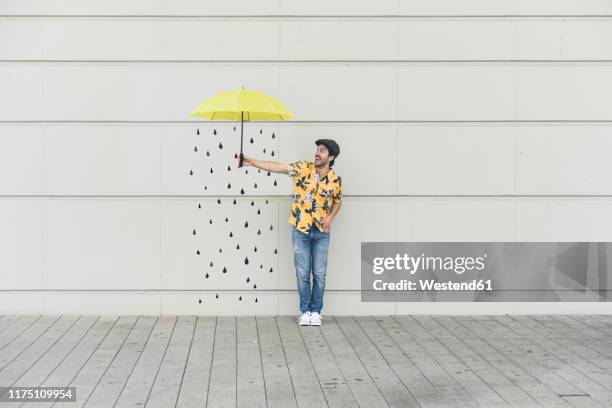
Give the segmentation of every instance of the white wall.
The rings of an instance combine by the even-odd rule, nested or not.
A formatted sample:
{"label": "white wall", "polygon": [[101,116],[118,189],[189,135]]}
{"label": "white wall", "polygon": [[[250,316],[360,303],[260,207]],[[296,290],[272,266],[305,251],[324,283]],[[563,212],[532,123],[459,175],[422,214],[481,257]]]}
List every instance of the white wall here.
{"label": "white wall", "polygon": [[[312,158],[316,138],[329,136],[339,142],[342,152],[334,168],[343,178],[345,202],[332,228],[324,314],[434,313],[612,313],[611,303],[410,303],[360,303],[360,241],[612,241],[612,159],[612,2],[598,0],[464,1],[239,1],[230,2],[129,0],[110,2],[0,0],[0,272],[0,313],[247,314],[293,314],[299,312],[288,219],[290,184],[287,176],[238,173],[233,157],[240,139],[232,124],[190,118],[190,112],[211,93],[242,86],[276,95],[296,114],[295,122],[246,122],[245,152],[261,159],[288,161]],[[233,245],[240,240],[242,249],[260,245],[247,267]],[[231,270],[225,275],[215,268],[223,263]],[[208,163],[203,154],[207,149],[215,153]],[[230,163],[234,172],[218,172]],[[239,228],[249,218],[252,229]],[[252,235],[256,224],[264,235]],[[240,234],[229,240],[228,229]]]}

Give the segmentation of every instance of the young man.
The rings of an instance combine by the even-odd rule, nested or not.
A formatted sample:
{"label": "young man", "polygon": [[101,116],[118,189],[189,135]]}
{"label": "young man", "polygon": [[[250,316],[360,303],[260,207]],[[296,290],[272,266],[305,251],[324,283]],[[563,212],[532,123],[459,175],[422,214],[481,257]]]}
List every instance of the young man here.
{"label": "young man", "polygon": [[[330,236],[330,226],[342,203],[341,178],[331,168],[340,152],[338,144],[332,139],[320,139],[315,142],[316,148],[313,162],[305,160],[290,163],[256,160],[243,154],[243,166],[251,165],[267,171],[289,174],[293,181],[293,198],[291,211],[288,222],[292,225],[292,240],[301,314],[299,320],[299,325],[321,325],[321,314],[327,266],[327,258]],[[311,291],[310,276],[312,270],[313,283]]]}

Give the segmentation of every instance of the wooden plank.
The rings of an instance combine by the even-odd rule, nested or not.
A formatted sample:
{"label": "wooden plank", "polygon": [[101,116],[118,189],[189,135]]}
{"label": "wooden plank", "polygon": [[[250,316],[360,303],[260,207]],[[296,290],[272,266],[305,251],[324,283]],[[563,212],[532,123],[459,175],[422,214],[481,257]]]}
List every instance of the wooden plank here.
{"label": "wooden plank", "polygon": [[[398,373],[403,373],[400,378],[405,378],[408,385],[412,384],[411,378],[416,378],[420,381],[425,378],[429,386],[433,387],[435,402],[440,405],[456,406],[464,404],[477,405],[476,401],[442,368],[422,350],[416,350],[413,346],[404,348],[392,337],[386,331],[378,322],[378,318],[365,316],[356,318],[357,322],[372,341],[377,346],[392,368]],[[412,376],[405,376],[409,372]],[[397,364],[397,369],[393,366]]]}
{"label": "wooden plank", "polygon": [[[0,350],[0,370],[4,369],[11,361],[18,356],[35,342],[42,335],[54,325],[57,321],[61,319],[61,316],[43,316],[11,340]],[[0,381],[2,381],[1,376]],[[5,384],[0,384],[1,386]]]}
{"label": "wooden plank", "polygon": [[602,402],[607,399],[608,391],[566,363],[552,355],[549,351],[537,345],[528,338],[519,336],[511,330],[493,319],[483,322],[467,317],[461,322],[485,341],[532,375],[558,395],[572,397],[568,399],[564,399],[572,404],[575,396],[585,396],[590,398],[584,399],[577,399],[582,406],[600,407]]}
{"label": "wooden plank", "polygon": [[237,316],[237,323],[237,407],[266,407],[266,397],[264,380],[259,341],[257,330],[256,321],[254,316]]}
{"label": "wooden plank", "polygon": [[398,316],[393,317],[400,322],[406,331],[418,333],[420,325],[433,334],[450,350],[472,371],[484,381],[501,397],[512,406],[518,406],[535,407],[540,405],[525,392],[499,371],[491,364],[487,360],[483,358],[464,342],[448,327],[431,316],[419,316]]}
{"label": "wooden plank", "polygon": [[467,401],[473,401],[474,405],[505,407],[509,406],[504,399],[500,396],[453,353],[451,349],[446,348],[433,334],[420,325],[412,325],[410,332],[400,325],[398,321],[391,316],[382,316],[376,319],[380,326],[384,328],[387,334],[398,344],[402,351],[417,361],[423,360],[423,364],[437,365],[454,379],[454,384],[463,387],[457,392]]}
{"label": "wooden plank", "polygon": [[79,316],[61,316],[55,323],[42,333],[35,341],[30,344],[18,354],[16,354],[14,359],[0,370],[0,380],[7,386],[11,386],[59,341],[75,324],[79,320]]}
{"label": "wooden plank", "polygon": [[210,371],[212,362],[213,346],[215,335],[217,318],[213,316],[199,316],[197,321],[185,372],[182,381],[178,399],[177,407],[192,408],[206,406],[208,394],[208,386],[210,378]]}
{"label": "wooden plank", "polygon": [[[65,386],[75,379],[79,372],[87,363],[94,354],[95,351],[110,332],[118,320],[117,316],[102,316],[97,321],[94,326],[69,354],[43,381],[40,385],[47,387],[54,387]],[[26,402],[21,408],[48,408],[54,404],[51,402]]]}
{"label": "wooden plank", "polygon": [[[86,316],[76,317],[71,318],[75,323],[70,325],[65,333],[58,332],[59,337],[53,342],[52,337],[46,345],[41,336],[37,341],[28,351],[29,356],[24,353],[15,361],[7,366],[0,375],[14,378],[14,380],[11,385],[15,387],[20,386],[26,387],[39,386],[49,375],[62,362],[89,331],[98,319],[96,316]],[[38,347],[38,351],[34,350]]]}
{"label": "wooden plank", "polygon": [[114,326],[111,331],[73,380],[68,384],[64,384],[64,386],[76,386],[76,401],[72,402],[65,401],[56,403],[54,407],[62,408],[79,407],[83,406],[99,380],[104,374],[116,356],[135,324],[138,317],[130,316],[122,316]]}
{"label": "wooden plank", "polygon": [[150,392],[161,363],[164,354],[177,321],[176,316],[160,316],[157,321],[146,345],[124,387],[115,406],[118,407],[124,407],[145,406],[149,397]]}
{"label": "wooden plank", "polygon": [[[306,346],[300,333],[300,327],[293,316],[277,316],[276,319],[281,340],[281,344],[286,358],[292,381],[295,385],[294,389],[296,397],[297,407],[305,406],[309,407],[326,406],[326,398],[327,394],[323,389],[323,384],[317,373]],[[308,326],[312,330],[315,326]]]}
{"label": "wooden plank", "polygon": [[612,372],[612,361],[593,350],[587,347],[579,341],[564,338],[558,334],[552,335],[547,327],[534,320],[529,316],[502,316],[495,318],[523,336],[528,337],[542,346],[558,357],[567,362],[582,373],[601,385],[607,385],[607,376],[606,371]]}
{"label": "wooden plank", "polygon": [[187,362],[189,351],[193,336],[196,320],[196,316],[180,316],[177,322],[168,346],[161,364],[160,369],[152,388],[150,396],[147,402],[147,407],[155,408],[156,407],[173,407],[176,405],[182,378]]}
{"label": "wooden plank", "polygon": [[495,348],[487,343],[460,322],[470,318],[467,316],[453,316],[451,317],[441,317],[440,321],[448,325],[459,333],[464,342],[471,347],[487,360],[494,364],[497,369],[505,375],[542,405],[569,406],[565,401],[543,384],[535,377],[508,358]]}
{"label": "wooden plank", "polygon": [[331,351],[337,364],[352,392],[359,406],[375,408],[384,407],[389,407],[389,405],[358,357],[352,347],[349,341],[344,335],[338,326],[335,319],[329,318],[320,326],[320,330],[327,345]]}
{"label": "wooden plank", "polygon": [[583,345],[609,359],[612,358],[612,344],[606,346],[601,344],[606,340],[601,338],[600,338],[593,342],[588,337],[582,336],[574,330],[569,327],[558,320],[546,315],[529,315],[528,317],[542,325],[553,339],[559,339],[565,341],[569,340]]}
{"label": "wooden plank", "polygon": [[6,330],[11,327],[22,318],[25,316],[23,315],[4,315],[0,320],[0,334],[2,333]]}
{"label": "wooden plank", "polygon": [[24,316],[0,334],[0,357],[2,356],[2,352],[7,346],[24,332],[29,329],[32,325],[36,324],[43,316],[39,316],[27,315],[29,316]]}
{"label": "wooden plank", "polygon": [[[609,397],[610,391],[605,388],[609,382],[609,376],[605,371],[591,363],[588,358],[581,358],[580,354],[544,336],[509,316],[495,316],[494,319],[514,334],[507,333],[507,337],[535,359],[546,363],[550,369],[584,392],[588,393],[594,398],[604,402]],[[575,400],[582,405],[587,404],[587,399],[579,398]],[[574,404],[574,396],[566,400]],[[577,393],[573,396],[581,394]]]}
{"label": "wooden plank", "polygon": [[156,316],[144,316],[139,318],[122,347],[104,375],[100,378],[93,391],[86,402],[86,405],[98,407],[112,407],[116,402],[126,382],[134,368],[152,332],[153,327],[157,320]]}
{"label": "wooden plank", "polygon": [[395,364],[395,368],[400,370],[399,374],[393,369],[378,348],[360,327],[352,316],[330,316],[335,319],[344,336],[348,339],[363,365],[383,395],[390,407],[406,407],[433,406],[436,392],[424,377],[414,371],[402,369]]}
{"label": "wooden plank", "polygon": [[278,327],[274,316],[256,316],[256,320],[259,338],[260,348],[266,391],[267,403],[269,408],[284,408],[297,407],[296,400],[296,396],[292,379],[289,371],[288,364],[283,345],[280,336]]}
{"label": "wooden plank", "polygon": [[215,335],[213,358],[210,377],[207,406],[211,408],[221,408],[235,405],[236,399],[236,372],[237,368],[236,353],[236,316],[218,316],[217,321],[217,329]]}

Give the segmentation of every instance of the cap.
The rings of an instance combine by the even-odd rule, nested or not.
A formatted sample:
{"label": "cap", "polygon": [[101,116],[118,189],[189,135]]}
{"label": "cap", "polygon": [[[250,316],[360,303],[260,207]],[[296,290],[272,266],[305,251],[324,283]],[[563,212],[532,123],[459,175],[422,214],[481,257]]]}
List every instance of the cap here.
{"label": "cap", "polygon": [[330,155],[333,155],[336,159],[340,153],[340,149],[339,146],[334,140],[330,139],[319,139],[315,141],[315,145],[324,144],[327,148],[329,151]]}

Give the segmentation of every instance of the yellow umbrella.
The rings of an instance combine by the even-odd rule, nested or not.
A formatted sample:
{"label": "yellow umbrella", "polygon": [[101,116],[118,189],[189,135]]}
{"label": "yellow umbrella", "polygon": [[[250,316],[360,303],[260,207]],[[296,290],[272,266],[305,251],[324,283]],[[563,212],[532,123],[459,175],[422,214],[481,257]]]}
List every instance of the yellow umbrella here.
{"label": "yellow umbrella", "polygon": [[241,142],[239,167],[243,167],[243,122],[257,120],[288,120],[293,118],[293,114],[279,101],[275,98],[269,95],[259,92],[248,90],[243,87],[240,89],[230,90],[217,93],[206,100],[192,112],[191,116],[200,117],[205,117],[211,120],[241,120]]}

